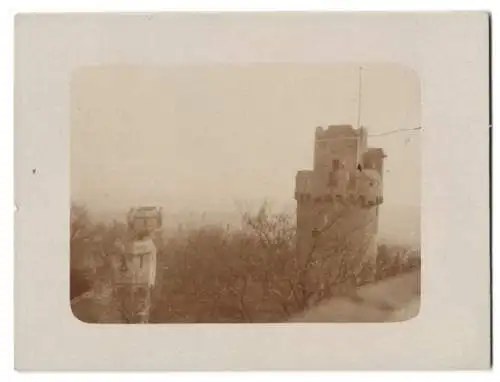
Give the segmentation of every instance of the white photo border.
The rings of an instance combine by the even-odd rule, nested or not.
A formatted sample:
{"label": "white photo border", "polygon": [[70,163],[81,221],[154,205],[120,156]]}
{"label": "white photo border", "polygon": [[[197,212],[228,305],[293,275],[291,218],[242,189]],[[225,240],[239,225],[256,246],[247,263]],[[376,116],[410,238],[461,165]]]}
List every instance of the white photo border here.
{"label": "white photo border", "polygon": [[[485,12],[456,13],[366,14],[345,13],[182,15],[178,14],[126,15],[17,15],[15,38],[15,179],[17,207],[15,241],[15,362],[17,370],[277,370],[489,368],[490,325],[489,192],[489,75],[488,71],[489,15]],[[423,292],[421,313],[413,320],[396,324],[162,325],[129,326],[83,324],[72,316],[68,301],[69,145],[70,123],[69,89],[71,72],[81,66],[116,63],[156,65],[218,62],[289,62],[340,63],[389,62],[408,66],[418,74],[422,85],[423,167],[422,190]]]}

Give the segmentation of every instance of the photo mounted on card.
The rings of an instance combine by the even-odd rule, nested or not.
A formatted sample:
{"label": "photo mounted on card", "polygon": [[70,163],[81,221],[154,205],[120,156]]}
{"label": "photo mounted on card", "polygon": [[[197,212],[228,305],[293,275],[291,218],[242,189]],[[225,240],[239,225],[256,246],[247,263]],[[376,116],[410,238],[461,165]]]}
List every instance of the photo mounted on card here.
{"label": "photo mounted on card", "polygon": [[[196,370],[474,369],[490,367],[489,151],[489,19],[487,13],[324,13],[130,14],[19,14],[16,19],[15,95],[16,141],[16,273],[15,278],[16,368],[20,370]],[[68,350],[62,353],[49,350],[56,344]]]}

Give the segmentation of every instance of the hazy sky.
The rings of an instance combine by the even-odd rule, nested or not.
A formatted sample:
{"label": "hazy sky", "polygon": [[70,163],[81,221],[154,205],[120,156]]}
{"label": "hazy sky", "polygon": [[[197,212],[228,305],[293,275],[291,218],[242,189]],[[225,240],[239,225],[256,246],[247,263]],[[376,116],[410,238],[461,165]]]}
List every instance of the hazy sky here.
{"label": "hazy sky", "polygon": [[[357,123],[359,70],[355,65],[274,64],[255,65],[230,65],[120,68],[116,67],[82,69],[74,75],[72,86],[72,199],[88,204],[91,209],[124,209],[136,204],[161,204],[168,210],[231,210],[236,202],[261,200],[265,198],[284,204],[293,203],[295,174],[299,169],[312,169],[314,130],[319,125]],[[417,128],[420,122],[420,91],[418,78],[410,70],[394,65],[364,65],[361,110],[361,124],[367,127],[369,134],[378,134],[397,129]],[[384,197],[387,204],[420,205],[420,133],[412,132],[369,138],[368,145],[383,148],[387,154],[384,178]]]}

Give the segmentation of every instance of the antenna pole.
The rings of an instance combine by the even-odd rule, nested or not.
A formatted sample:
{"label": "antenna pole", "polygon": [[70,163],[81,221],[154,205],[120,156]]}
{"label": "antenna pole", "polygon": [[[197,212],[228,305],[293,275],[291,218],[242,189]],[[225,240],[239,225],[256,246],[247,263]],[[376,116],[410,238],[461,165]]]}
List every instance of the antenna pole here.
{"label": "antenna pole", "polygon": [[362,67],[359,67],[358,93],[358,105],[357,122],[357,126],[358,130],[360,127],[361,115],[361,111],[362,91]]}
{"label": "antenna pole", "polygon": [[[357,121],[357,128],[359,132],[361,125],[360,126],[361,111],[362,89],[362,68],[360,65],[359,69],[358,90],[358,100]],[[360,160],[361,162],[360,153],[360,149],[361,141],[358,141],[357,145],[356,156],[357,165],[359,166]]]}

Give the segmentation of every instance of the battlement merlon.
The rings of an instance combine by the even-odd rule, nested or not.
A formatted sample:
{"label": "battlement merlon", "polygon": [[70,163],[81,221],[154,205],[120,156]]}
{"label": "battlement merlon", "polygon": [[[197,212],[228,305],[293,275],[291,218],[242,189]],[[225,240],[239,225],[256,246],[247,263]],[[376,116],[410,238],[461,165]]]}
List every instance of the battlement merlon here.
{"label": "battlement merlon", "polygon": [[341,200],[358,205],[369,207],[375,206],[383,203],[383,193],[382,176],[377,169],[362,169],[362,170],[349,173],[348,183],[342,183],[340,178],[336,187],[319,187],[314,182],[314,171],[299,171],[296,176],[295,199],[297,202],[320,201],[327,201],[332,202],[335,200]]}
{"label": "battlement merlon", "polygon": [[326,129],[320,126],[317,127],[315,133],[315,140],[329,140],[350,139],[348,138],[355,139],[364,138],[367,134],[366,128],[362,127],[356,129],[352,125],[346,124],[341,124],[337,125],[329,125]]}
{"label": "battlement merlon", "polygon": [[352,153],[347,155],[355,161],[355,165],[362,162],[362,157],[367,148],[367,142],[368,138],[367,129],[363,127],[357,128],[353,128],[352,125],[346,124],[340,124],[338,125],[330,125],[325,129],[322,127],[317,127],[315,134],[315,151],[321,149],[321,147],[341,147],[338,145],[345,145],[346,150],[348,145],[355,150],[354,158],[352,157]]}

